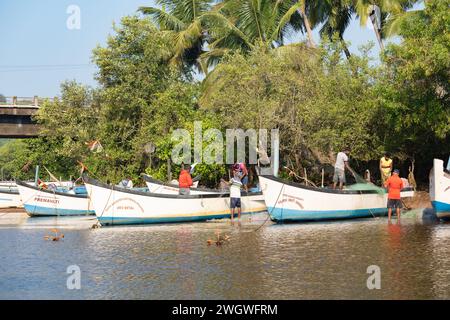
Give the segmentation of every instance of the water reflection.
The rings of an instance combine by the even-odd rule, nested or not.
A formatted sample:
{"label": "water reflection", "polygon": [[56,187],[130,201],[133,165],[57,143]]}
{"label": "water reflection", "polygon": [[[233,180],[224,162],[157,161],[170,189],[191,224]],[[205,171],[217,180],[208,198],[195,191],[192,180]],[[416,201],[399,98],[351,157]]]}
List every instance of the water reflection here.
{"label": "water reflection", "polygon": [[[387,219],[382,218],[337,222],[281,225],[268,224],[254,232],[266,217],[261,216],[243,222],[241,227],[224,222],[89,229],[92,221],[87,218],[57,221],[58,225],[66,228],[64,241],[59,243],[43,241],[46,230],[56,222],[52,220],[29,221],[16,228],[0,228],[0,251],[5,258],[0,267],[0,298],[127,299],[316,299],[366,298],[375,299],[450,298],[450,249],[447,244],[450,237],[450,224],[422,223],[412,219],[403,219],[400,225],[387,223]],[[82,272],[82,291],[66,290],[66,267],[73,264],[79,265]],[[381,269],[381,290],[368,290],[365,284],[369,275],[366,271],[369,265],[378,265]],[[206,240],[214,238],[216,230],[231,236],[231,241],[221,246],[206,246]]]}

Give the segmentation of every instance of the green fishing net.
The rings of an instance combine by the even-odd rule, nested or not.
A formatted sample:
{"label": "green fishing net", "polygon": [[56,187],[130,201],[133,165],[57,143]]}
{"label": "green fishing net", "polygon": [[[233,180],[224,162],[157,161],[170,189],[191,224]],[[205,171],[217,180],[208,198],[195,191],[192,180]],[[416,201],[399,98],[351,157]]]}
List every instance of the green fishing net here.
{"label": "green fishing net", "polygon": [[384,188],[379,187],[371,183],[367,183],[358,183],[347,186],[347,189],[352,190],[373,190],[377,192],[378,193],[382,194],[386,192]]}
{"label": "green fishing net", "polygon": [[353,173],[353,175],[357,183],[347,186],[347,189],[352,190],[371,190],[375,191],[380,194],[383,194],[387,192],[384,188],[377,186],[370,182],[368,182],[362,177],[355,173]]}

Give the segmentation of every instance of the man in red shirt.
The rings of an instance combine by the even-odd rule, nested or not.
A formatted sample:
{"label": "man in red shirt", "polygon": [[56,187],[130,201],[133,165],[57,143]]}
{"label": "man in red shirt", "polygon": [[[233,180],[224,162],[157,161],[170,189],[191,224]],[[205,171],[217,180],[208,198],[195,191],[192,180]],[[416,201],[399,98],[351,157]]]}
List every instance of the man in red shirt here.
{"label": "man in red shirt", "polygon": [[396,211],[398,222],[400,222],[400,210],[402,206],[400,192],[403,187],[403,182],[399,175],[399,170],[395,168],[394,174],[387,179],[384,186],[388,189],[388,200],[387,204],[388,210],[388,220],[390,223],[391,219],[392,209],[396,208]]}
{"label": "man in red shirt", "polygon": [[193,184],[193,182],[190,173],[190,165],[183,165],[179,177],[179,194],[182,195],[189,195],[190,193],[190,188]]}

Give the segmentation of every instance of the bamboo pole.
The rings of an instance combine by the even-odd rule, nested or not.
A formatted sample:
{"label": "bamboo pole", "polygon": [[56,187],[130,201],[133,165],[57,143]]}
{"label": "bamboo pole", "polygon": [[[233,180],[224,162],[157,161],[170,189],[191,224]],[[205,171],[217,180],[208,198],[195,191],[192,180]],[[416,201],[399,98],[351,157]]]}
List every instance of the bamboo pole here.
{"label": "bamboo pole", "polygon": [[324,188],[324,170],[322,167],[321,174],[321,187]]}

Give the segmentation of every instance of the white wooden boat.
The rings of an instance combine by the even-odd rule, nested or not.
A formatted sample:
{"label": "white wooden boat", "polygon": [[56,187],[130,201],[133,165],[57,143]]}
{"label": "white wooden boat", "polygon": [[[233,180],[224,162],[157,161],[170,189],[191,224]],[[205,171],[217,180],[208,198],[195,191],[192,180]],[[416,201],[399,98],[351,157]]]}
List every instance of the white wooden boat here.
{"label": "white wooden boat", "polygon": [[[83,178],[99,222],[103,225],[117,225],[162,223],[185,222],[204,221],[214,219],[220,219],[230,217],[230,199],[227,195],[219,194],[180,195],[170,194],[161,194],[138,191],[105,184],[85,176]],[[242,203],[242,214],[261,212],[267,210],[263,200],[254,200],[253,195],[260,195],[258,194],[243,194],[241,199]]]}
{"label": "white wooden boat", "polygon": [[87,194],[73,194],[68,192],[64,192],[45,190],[18,180],[16,182],[25,209],[30,216],[64,216],[85,215],[94,214],[93,208]]}
{"label": "white wooden boat", "polygon": [[433,163],[433,167],[430,172],[429,180],[430,200],[438,218],[445,219],[450,219],[450,173],[444,172],[444,161],[439,159],[434,159]]}
{"label": "white wooden boat", "polygon": [[337,190],[311,187],[287,181],[271,176],[260,176],[259,179],[262,190],[268,211],[272,220],[278,222],[328,220],[370,217],[384,215],[387,213],[387,194],[383,192],[378,192],[375,190]]}
{"label": "white wooden boat", "polygon": [[21,200],[19,192],[17,188],[18,187],[0,187],[0,208],[14,208],[21,207],[23,206]]}

